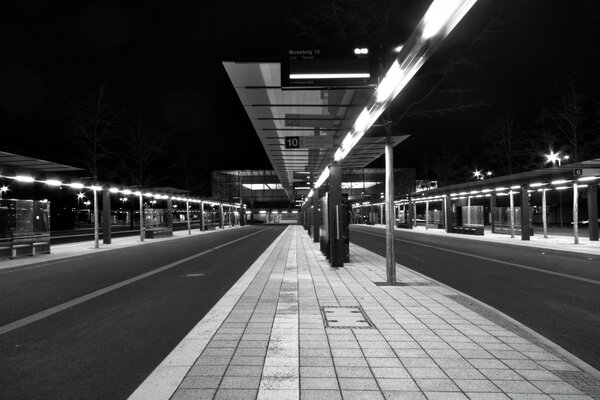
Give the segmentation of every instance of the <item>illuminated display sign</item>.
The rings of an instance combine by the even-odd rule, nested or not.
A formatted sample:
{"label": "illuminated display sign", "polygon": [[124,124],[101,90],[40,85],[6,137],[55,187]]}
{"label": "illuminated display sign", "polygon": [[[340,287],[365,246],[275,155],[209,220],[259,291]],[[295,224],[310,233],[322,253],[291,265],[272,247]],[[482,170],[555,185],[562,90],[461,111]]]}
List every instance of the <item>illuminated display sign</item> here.
{"label": "illuminated display sign", "polygon": [[375,66],[367,48],[336,48],[295,47],[287,49],[282,60],[281,77],[282,89],[342,87],[374,87],[376,83]]}

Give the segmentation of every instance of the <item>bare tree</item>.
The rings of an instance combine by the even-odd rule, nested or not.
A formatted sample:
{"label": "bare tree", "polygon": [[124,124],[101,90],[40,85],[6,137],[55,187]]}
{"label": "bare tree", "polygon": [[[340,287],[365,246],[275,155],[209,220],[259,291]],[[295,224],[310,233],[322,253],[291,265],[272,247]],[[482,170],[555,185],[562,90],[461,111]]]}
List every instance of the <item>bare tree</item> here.
{"label": "bare tree", "polygon": [[75,156],[88,170],[95,182],[101,176],[106,175],[109,170],[109,163],[115,156],[114,146],[118,131],[122,128],[122,121],[123,111],[114,107],[108,102],[106,85],[102,84],[96,91],[87,92],[83,101],[75,107],[73,122],[73,132],[72,139],[78,150]]}
{"label": "bare tree", "polygon": [[294,32],[294,36],[302,40],[310,40],[319,43],[381,43],[389,31],[389,20],[393,13],[403,2],[390,0],[373,1],[357,0],[318,0],[313,8],[309,9],[302,16],[289,11],[287,19]]}
{"label": "bare tree", "polygon": [[578,161],[584,159],[588,156],[586,149],[589,121],[588,113],[584,113],[584,97],[578,89],[576,80],[574,74],[564,82],[555,82],[554,87],[555,99],[552,105],[545,110],[545,113],[551,121],[559,142],[553,145],[560,146],[570,156],[573,161]]}
{"label": "bare tree", "polygon": [[217,180],[212,182],[213,190],[211,195],[228,201],[232,201],[239,197],[240,188],[239,185],[239,179],[237,174],[232,174],[224,172],[216,172],[218,173],[213,173],[212,177]]}
{"label": "bare tree", "polygon": [[527,169],[531,164],[531,158],[536,154],[532,151],[531,143],[524,133],[524,126],[514,115],[510,108],[501,117],[495,116],[483,137],[484,151],[485,156],[489,159],[495,169],[499,169],[505,174],[511,174],[515,172]]}
{"label": "bare tree", "polygon": [[140,116],[138,115],[133,123],[129,126],[127,138],[126,152],[122,153],[124,163],[128,169],[131,179],[132,184],[142,187],[154,185],[161,180],[164,175],[164,171],[170,169],[171,165],[163,165],[159,168],[156,163],[165,152],[167,143],[169,139],[169,134],[156,128],[147,117]]}
{"label": "bare tree", "polygon": [[461,161],[461,156],[460,152],[450,146],[446,145],[444,146],[440,146],[440,150],[432,156],[431,171],[434,178],[445,183],[455,182],[464,179],[465,172],[463,164]]}

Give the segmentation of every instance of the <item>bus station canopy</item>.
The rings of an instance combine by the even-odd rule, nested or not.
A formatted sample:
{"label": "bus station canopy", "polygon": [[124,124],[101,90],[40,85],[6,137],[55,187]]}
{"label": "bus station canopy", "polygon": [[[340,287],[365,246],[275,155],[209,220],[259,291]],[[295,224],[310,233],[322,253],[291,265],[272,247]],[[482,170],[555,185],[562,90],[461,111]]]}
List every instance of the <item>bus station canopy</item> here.
{"label": "bus station canopy", "polygon": [[7,152],[4,151],[0,151],[0,174],[4,174],[11,173],[16,174],[21,172],[50,173],[54,174],[56,173],[83,172],[84,170],[76,167],[39,159]]}
{"label": "bus station canopy", "polygon": [[[326,167],[333,161],[335,152],[372,95],[374,88],[368,87],[281,88],[281,62],[246,62],[224,61],[223,65],[278,177],[290,201],[294,201],[296,196],[293,189],[294,179],[294,172],[310,172],[313,182]],[[364,137],[343,160],[341,168],[363,168],[379,157],[384,154],[385,136],[371,135]],[[394,146],[406,139],[409,135],[393,135]]]}
{"label": "bus station canopy", "polygon": [[411,197],[414,199],[424,196],[433,196],[452,195],[468,192],[486,190],[497,190],[500,188],[505,188],[509,189],[518,186],[539,187],[542,185],[554,184],[571,186],[573,182],[593,177],[600,178],[600,158],[555,166],[485,179],[471,181],[442,187],[419,192],[412,193]]}

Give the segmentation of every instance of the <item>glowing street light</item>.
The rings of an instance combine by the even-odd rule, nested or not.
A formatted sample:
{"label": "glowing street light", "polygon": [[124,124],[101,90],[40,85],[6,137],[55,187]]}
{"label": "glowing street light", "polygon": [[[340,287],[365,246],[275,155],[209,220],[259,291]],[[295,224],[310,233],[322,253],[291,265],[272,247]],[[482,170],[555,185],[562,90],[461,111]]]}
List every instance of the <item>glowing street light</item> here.
{"label": "glowing street light", "polygon": [[57,187],[62,185],[62,183],[61,181],[52,179],[49,179],[44,182],[49,186],[52,186]]}
{"label": "glowing street light", "polygon": [[15,180],[20,182],[31,183],[35,181],[36,180],[32,177],[28,176],[15,176],[14,178]]}
{"label": "glowing street light", "polygon": [[569,155],[565,155],[561,157],[560,152],[555,153],[551,150],[550,149],[550,154],[546,154],[546,162],[555,165],[561,166],[561,160],[569,161],[570,157]]}
{"label": "glowing street light", "polygon": [[0,193],[2,198],[3,198],[5,193],[9,190],[8,186],[4,185],[0,187]]}

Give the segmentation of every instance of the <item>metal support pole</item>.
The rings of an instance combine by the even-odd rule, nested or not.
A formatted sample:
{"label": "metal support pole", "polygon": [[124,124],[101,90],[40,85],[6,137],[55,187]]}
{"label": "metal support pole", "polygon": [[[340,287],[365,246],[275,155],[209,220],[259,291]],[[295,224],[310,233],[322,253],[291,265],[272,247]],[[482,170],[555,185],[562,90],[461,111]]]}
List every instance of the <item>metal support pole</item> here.
{"label": "metal support pole", "polygon": [[589,232],[589,241],[598,241],[599,239],[598,209],[598,200],[597,193],[598,183],[588,184],[587,194],[588,210]]}
{"label": "metal support pole", "polygon": [[144,242],[144,225],[143,204],[143,195],[140,191],[139,194],[139,213],[140,233],[140,241]]}
{"label": "metal support pole", "polygon": [[109,190],[104,190],[102,195],[103,201],[103,221],[102,219],[103,243],[106,244],[111,244],[111,199]]}
{"label": "metal support pole", "polygon": [[186,200],[186,217],[188,229],[188,235],[191,235],[191,227],[190,216],[189,201]]}
{"label": "metal support pole", "polygon": [[413,214],[412,212],[413,218],[413,227],[417,227],[417,214],[416,205],[416,201],[413,201],[412,205],[413,209]]}
{"label": "metal support pole", "polygon": [[546,188],[542,188],[542,214],[543,230],[543,234],[544,238],[548,238],[547,223],[547,203],[546,192]]}
{"label": "metal support pole", "polygon": [[387,213],[386,218],[386,267],[387,283],[394,286],[396,283],[396,277],[394,229],[394,223],[395,219],[394,214],[394,182],[393,159],[393,144],[391,136],[391,127],[386,123],[385,167],[385,177],[386,181],[385,192],[385,208]]}
{"label": "metal support pole", "polygon": [[94,208],[94,238],[95,248],[99,248],[99,222],[98,207],[97,194],[97,190],[93,188]]}
{"label": "metal support pole", "polygon": [[471,224],[471,198],[469,195],[467,198],[467,226],[470,226]]}
{"label": "metal support pole", "polygon": [[205,229],[205,225],[204,208],[204,202],[205,201],[201,200],[200,205],[200,230],[202,233]]}
{"label": "metal support pole", "polygon": [[343,267],[343,242],[340,236],[339,218],[340,208],[342,207],[341,190],[341,170],[338,162],[334,162],[330,165],[329,188],[329,205],[330,213],[329,218],[332,223],[330,224],[331,228],[329,232],[330,244],[330,261],[332,267]]}
{"label": "metal support pole", "polygon": [[490,210],[491,218],[490,216],[491,232],[494,233],[495,231],[495,221],[494,214],[497,204],[496,205],[497,197],[497,196],[495,192],[491,194],[490,199]]}
{"label": "metal support pole", "polygon": [[574,244],[579,244],[578,225],[578,185],[575,181],[573,184],[573,226]]}
{"label": "metal support pole", "polygon": [[515,238],[515,218],[514,197],[513,192],[511,189],[509,193],[510,203],[510,224],[511,238]]}
{"label": "metal support pole", "polygon": [[428,230],[429,220],[429,200],[427,200],[426,203],[425,220],[425,229]]}
{"label": "metal support pole", "polygon": [[313,213],[312,217],[313,225],[313,242],[318,243],[320,240],[320,226],[319,219],[320,221],[319,212],[319,198],[318,189],[313,189],[312,201],[313,207]]}
{"label": "metal support pole", "polygon": [[521,206],[520,225],[521,223],[521,240],[526,240],[524,241],[530,240],[530,226],[529,219],[530,221],[529,212],[529,207],[528,190],[526,185],[522,185],[520,188]]}

